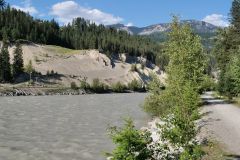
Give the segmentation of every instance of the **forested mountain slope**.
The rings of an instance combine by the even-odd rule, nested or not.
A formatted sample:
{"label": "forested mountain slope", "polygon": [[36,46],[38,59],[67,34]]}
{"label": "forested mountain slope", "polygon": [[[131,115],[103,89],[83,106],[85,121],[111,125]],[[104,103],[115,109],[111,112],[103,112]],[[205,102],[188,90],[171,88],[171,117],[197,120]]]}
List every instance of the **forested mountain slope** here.
{"label": "forested mountain slope", "polygon": [[133,36],[124,31],[117,31],[117,29],[112,28],[108,28],[103,25],[97,25],[81,18],[77,18],[70,24],[64,26],[60,26],[55,20],[48,21],[46,20],[34,19],[33,17],[26,13],[8,6],[0,11],[0,26],[1,30],[0,35],[0,39],[5,38],[14,41],[20,39],[24,39],[35,43],[57,45],[73,49],[97,49],[102,52],[106,54],[110,57],[116,53],[126,53],[132,56],[139,56],[146,57],[149,61],[155,62],[156,55],[161,53],[159,45],[147,38],[139,36]]}

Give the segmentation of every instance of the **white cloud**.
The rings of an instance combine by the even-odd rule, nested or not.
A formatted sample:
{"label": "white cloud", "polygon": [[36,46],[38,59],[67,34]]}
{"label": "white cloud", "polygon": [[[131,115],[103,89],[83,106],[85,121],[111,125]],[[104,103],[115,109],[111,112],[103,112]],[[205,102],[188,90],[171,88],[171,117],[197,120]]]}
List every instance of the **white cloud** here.
{"label": "white cloud", "polygon": [[12,7],[23,11],[28,13],[32,15],[39,13],[38,12],[38,11],[33,5],[32,7],[31,0],[24,0],[23,2],[23,6],[13,5]]}
{"label": "white cloud", "polygon": [[81,17],[87,19],[96,23],[97,24],[103,24],[107,25],[111,24],[115,24],[123,21],[124,20],[120,17],[117,17],[111,14],[102,12],[101,10],[84,7],[74,1],[63,1],[65,2],[60,2],[53,5],[50,13],[51,15],[56,16],[59,22],[66,24],[72,21],[72,19],[79,17]]}
{"label": "white cloud", "polygon": [[133,25],[133,23],[129,22],[129,23],[125,25],[128,27],[134,26]]}
{"label": "white cloud", "polygon": [[212,15],[208,15],[202,20],[204,21],[212,24],[218,26],[222,27],[226,27],[229,26],[229,22],[227,21],[227,17],[220,14],[210,14]]}

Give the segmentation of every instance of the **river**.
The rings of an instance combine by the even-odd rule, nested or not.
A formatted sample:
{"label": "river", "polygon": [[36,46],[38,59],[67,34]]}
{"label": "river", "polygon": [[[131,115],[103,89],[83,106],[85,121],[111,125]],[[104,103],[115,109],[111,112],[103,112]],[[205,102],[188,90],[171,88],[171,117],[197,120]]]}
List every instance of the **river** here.
{"label": "river", "polygon": [[110,125],[122,126],[123,118],[129,116],[133,118],[137,127],[145,126],[149,117],[142,111],[139,105],[143,103],[146,94],[138,93],[134,94],[113,94],[91,95],[69,96],[54,96],[24,97],[0,97],[0,159],[3,160],[102,160],[106,159],[103,155],[104,152],[112,150],[114,146],[107,134],[106,128]]}

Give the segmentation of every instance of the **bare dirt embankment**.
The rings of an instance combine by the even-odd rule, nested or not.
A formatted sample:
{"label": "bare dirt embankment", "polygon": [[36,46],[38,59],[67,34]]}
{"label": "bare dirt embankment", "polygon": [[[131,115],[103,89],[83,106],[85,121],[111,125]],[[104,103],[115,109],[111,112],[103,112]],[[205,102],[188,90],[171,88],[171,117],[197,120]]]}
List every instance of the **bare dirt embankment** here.
{"label": "bare dirt embankment", "polygon": [[[32,79],[42,85],[50,87],[58,86],[65,87],[69,87],[71,82],[75,82],[79,85],[81,80],[82,80],[86,77],[88,82],[91,83],[93,79],[97,78],[104,83],[110,85],[114,83],[120,82],[126,84],[130,82],[134,79],[136,79],[143,82],[147,82],[149,79],[149,74],[153,72],[158,74],[160,79],[164,81],[165,74],[162,73],[158,67],[142,58],[138,57],[139,58],[128,57],[124,54],[120,54],[113,57],[111,59],[97,50],[74,50],[61,47],[57,46],[46,45],[42,45],[31,43],[27,44],[23,44],[22,46],[24,62],[26,66],[30,59],[33,64],[34,69],[39,72],[44,76],[39,77],[35,77]],[[15,47],[13,44],[9,49],[11,60],[12,62],[13,56],[13,52]],[[14,85],[10,84],[6,85],[1,84],[1,87],[6,86],[16,87],[24,83],[19,83]],[[137,71],[131,71],[131,67],[133,64],[137,64]],[[49,76],[46,74],[52,71],[58,75],[53,76]],[[141,63],[145,62],[146,66],[142,70]]]}

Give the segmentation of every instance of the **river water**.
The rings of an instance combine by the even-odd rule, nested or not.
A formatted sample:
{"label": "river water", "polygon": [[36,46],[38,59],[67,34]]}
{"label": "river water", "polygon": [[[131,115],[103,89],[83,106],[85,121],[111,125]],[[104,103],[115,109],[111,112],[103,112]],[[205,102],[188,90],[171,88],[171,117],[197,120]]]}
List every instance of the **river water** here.
{"label": "river water", "polygon": [[106,159],[103,155],[104,152],[113,150],[113,145],[106,131],[109,125],[121,125],[124,117],[132,117],[137,127],[145,126],[149,117],[143,112],[139,106],[144,100],[147,94],[135,93],[133,94],[114,94],[92,95],[70,96],[54,96],[32,97],[0,97],[0,160],[101,160]]}

